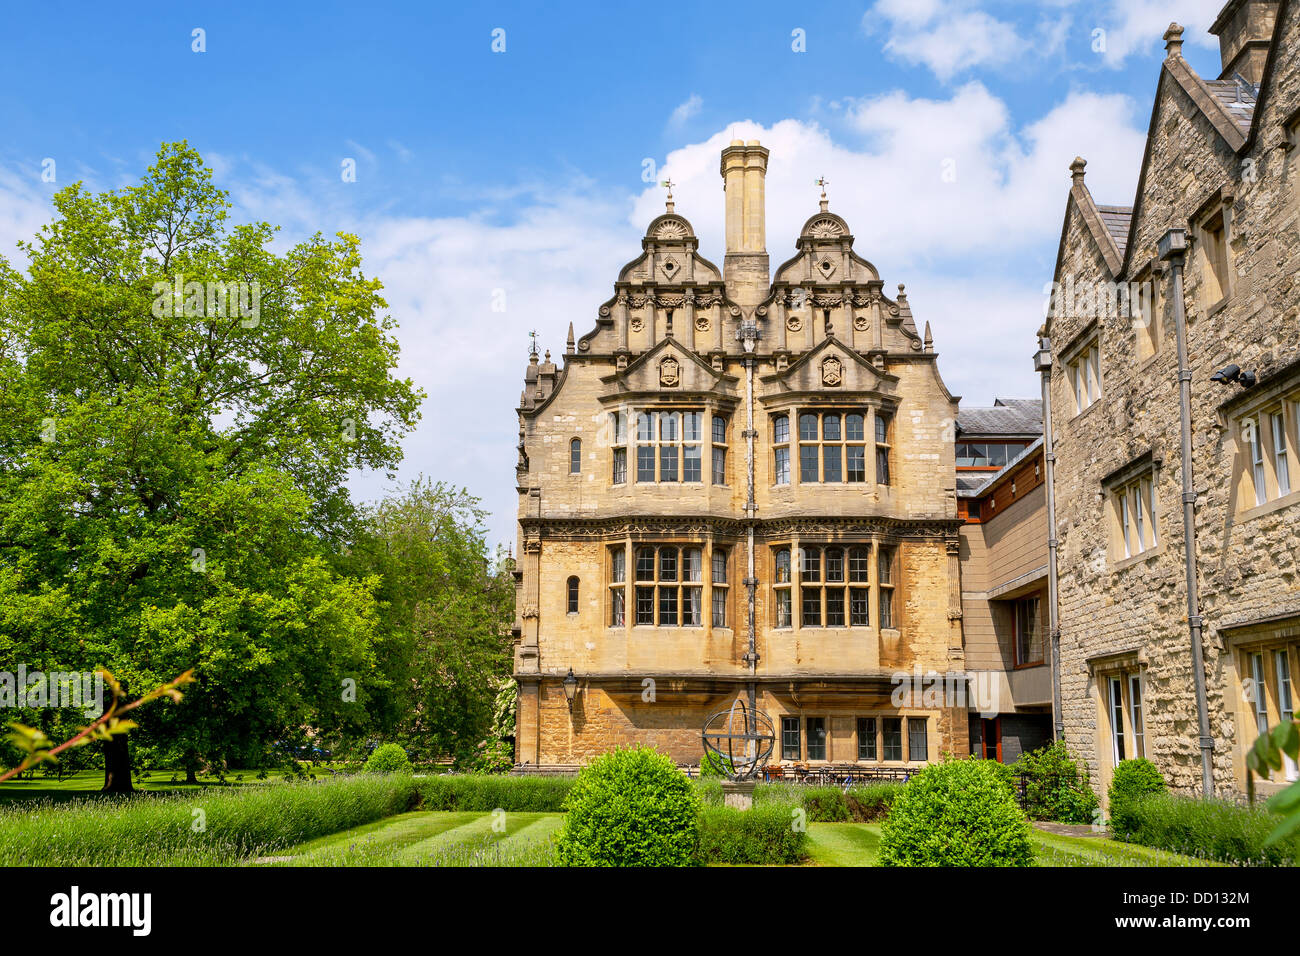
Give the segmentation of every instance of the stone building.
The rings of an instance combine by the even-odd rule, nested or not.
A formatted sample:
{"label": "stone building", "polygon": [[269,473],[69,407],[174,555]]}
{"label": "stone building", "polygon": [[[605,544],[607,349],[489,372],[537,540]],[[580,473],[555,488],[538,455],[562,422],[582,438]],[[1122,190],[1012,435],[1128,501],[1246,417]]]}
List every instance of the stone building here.
{"label": "stone building", "polygon": [[1050,653],[1046,643],[1048,555],[1041,399],[997,399],[991,408],[962,408],[957,420],[955,457],[957,473],[958,514],[965,522],[960,530],[960,561],[966,665],[973,689],[970,722],[971,753],[1011,764],[1023,753],[1044,746],[1052,740]]}
{"label": "stone building", "polygon": [[[692,227],[671,202],[647,227],[640,254],[621,270],[590,331],[568,339],[562,366],[532,354],[519,407],[519,533],[515,675],[519,683],[516,762],[525,767],[573,767],[620,744],[652,745],[686,766],[701,759],[701,729],[708,715],[751,696],[776,731],[774,761],[904,768],[968,749],[968,713],[960,692],[964,663],[953,430],[958,405],[941,380],[928,328],[918,333],[902,284],[891,298],[876,268],[854,251],[849,225],[822,201],[797,235],[794,256],[770,272],[765,235],[764,194],[768,149],[737,140],[722,151],[727,244],[721,269],[701,254]],[[953,676],[947,687],[899,683],[931,672]]]}
{"label": "stone building", "polygon": [[[1191,468],[1195,501],[1193,552],[1203,636],[1205,695],[1214,790],[1223,795],[1245,790],[1244,753],[1262,728],[1292,716],[1300,646],[1300,433],[1300,353],[1297,349],[1297,309],[1300,304],[1300,2],[1232,0],[1210,28],[1221,43],[1223,73],[1210,80],[1196,74],[1181,54],[1182,28],[1170,25],[1133,207],[1097,205],[1088,190],[1082,158],[1073,163],[1048,324],[1059,552],[1061,677],[1066,740],[1088,762],[1103,794],[1117,759],[1146,756],[1184,793],[1201,790],[1202,761],[1185,570],[1182,469]],[[1160,256],[1160,241],[1170,229],[1187,230],[1183,294],[1191,398],[1191,456],[1184,462],[1180,442],[1180,388],[1174,284],[1178,254]]]}

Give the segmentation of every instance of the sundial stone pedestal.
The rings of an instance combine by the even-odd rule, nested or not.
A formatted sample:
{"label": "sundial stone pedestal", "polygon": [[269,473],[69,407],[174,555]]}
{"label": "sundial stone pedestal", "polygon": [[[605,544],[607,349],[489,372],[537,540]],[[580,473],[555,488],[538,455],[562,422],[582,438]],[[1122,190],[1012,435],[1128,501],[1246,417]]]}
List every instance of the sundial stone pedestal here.
{"label": "sundial stone pedestal", "polygon": [[753,802],[753,793],[757,782],[751,778],[746,780],[722,780],[722,786],[725,806],[736,810],[748,810],[752,808]]}

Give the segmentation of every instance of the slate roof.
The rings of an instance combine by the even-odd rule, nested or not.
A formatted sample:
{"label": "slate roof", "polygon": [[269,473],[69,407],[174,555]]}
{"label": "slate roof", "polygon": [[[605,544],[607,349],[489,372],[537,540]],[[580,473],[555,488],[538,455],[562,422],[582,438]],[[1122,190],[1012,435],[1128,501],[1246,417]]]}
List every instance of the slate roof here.
{"label": "slate roof", "polygon": [[993,407],[974,407],[960,409],[957,418],[957,431],[959,435],[1006,436],[1023,436],[1030,437],[1042,434],[1042,403],[1040,399],[1012,399],[996,398]]}
{"label": "slate roof", "polygon": [[1125,255],[1132,216],[1133,208],[1128,206],[1100,205],[1096,207],[1107,231],[1115,242],[1121,258]]}
{"label": "slate roof", "polygon": [[1249,134],[1257,98],[1257,90],[1248,81],[1235,77],[1231,79],[1206,81],[1206,85],[1214,96],[1243,133]]}

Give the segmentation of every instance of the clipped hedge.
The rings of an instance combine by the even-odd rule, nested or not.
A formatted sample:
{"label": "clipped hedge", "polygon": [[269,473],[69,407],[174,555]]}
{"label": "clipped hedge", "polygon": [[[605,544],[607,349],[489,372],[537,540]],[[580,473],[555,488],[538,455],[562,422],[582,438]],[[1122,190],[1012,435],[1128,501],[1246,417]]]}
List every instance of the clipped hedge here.
{"label": "clipped hedge", "polygon": [[420,797],[422,810],[436,810],[491,811],[497,809],[513,812],[558,812],[562,810],[564,801],[576,782],[575,777],[541,776],[521,776],[444,774],[417,779],[416,784]]}
{"label": "clipped hedge", "polygon": [[1126,841],[1217,862],[1241,865],[1290,866],[1300,865],[1300,833],[1271,846],[1265,846],[1265,840],[1282,818],[1260,807],[1251,808],[1220,800],[1206,800],[1154,793],[1133,802],[1126,810],[1131,827],[1122,838]]}
{"label": "clipped hedge", "polygon": [[[853,785],[846,791],[836,786],[810,786],[782,783],[759,783],[754,790],[754,805],[772,803],[803,807],[808,822],[875,822],[887,815],[891,804],[904,785],[900,782],[882,781]],[[705,806],[721,806],[724,802],[721,782],[715,779],[695,781],[696,792]]]}
{"label": "clipped hedge", "polygon": [[1120,761],[1115,769],[1108,793],[1111,833],[1118,838],[1123,838],[1132,832],[1137,824],[1137,818],[1134,813],[1137,805],[1146,797],[1167,792],[1166,781],[1156,766],[1144,757]]}
{"label": "clipped hedge", "polygon": [[798,821],[792,811],[796,806],[777,801],[756,805],[746,811],[716,806],[706,806],[700,812],[699,839],[696,860],[698,864],[771,865],[799,863],[806,855],[807,829],[797,825]]}
{"label": "clipped hedge", "polygon": [[221,789],[211,788],[178,795],[141,794],[123,799],[95,799],[32,809],[30,802],[0,811],[0,866],[132,866],[229,865],[411,809],[417,799],[413,778],[402,775],[367,775],[360,777]]}
{"label": "clipped hedge", "polygon": [[952,759],[927,767],[909,781],[895,799],[882,828],[880,864],[886,866],[1030,866],[1034,863],[1029,824],[1001,773],[984,760]]}

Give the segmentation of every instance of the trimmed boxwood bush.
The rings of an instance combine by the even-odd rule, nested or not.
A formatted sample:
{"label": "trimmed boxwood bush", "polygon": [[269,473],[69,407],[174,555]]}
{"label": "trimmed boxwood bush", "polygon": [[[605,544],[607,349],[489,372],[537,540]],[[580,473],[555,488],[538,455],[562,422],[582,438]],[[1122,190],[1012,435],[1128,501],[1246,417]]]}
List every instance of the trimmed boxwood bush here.
{"label": "trimmed boxwood bush", "polygon": [[422,809],[432,810],[489,812],[496,809],[514,812],[558,812],[562,810],[564,801],[575,782],[574,777],[536,776],[511,776],[476,774],[443,774],[417,779],[416,783],[421,799]]}
{"label": "trimmed boxwood bush", "polygon": [[701,811],[697,860],[701,865],[717,863],[740,865],[746,864],[763,865],[796,864],[805,856],[806,830],[795,828],[796,819],[791,812],[795,805],[778,802],[754,805],[750,810],[742,811],[726,807],[708,806]]}
{"label": "trimmed boxwood bush", "polygon": [[648,749],[619,749],[599,757],[580,772],[563,806],[567,813],[558,843],[558,853],[561,863],[568,866],[688,866],[694,861],[698,840],[699,801],[691,782],[668,757]]}
{"label": "trimmed boxwood bush", "polygon": [[1034,863],[1029,824],[1002,775],[982,760],[953,759],[926,767],[909,781],[894,800],[882,829],[880,865],[893,866],[1028,866]]}
{"label": "trimmed boxwood bush", "polygon": [[1098,800],[1091,788],[1087,768],[1071,757],[1064,741],[1055,741],[1050,745],[1022,755],[1010,768],[1014,785],[1018,786],[1022,776],[1025,784],[1025,811],[1030,819],[1080,824],[1093,823],[1098,806]]}
{"label": "trimmed boxwood bush", "polygon": [[1131,802],[1125,812],[1131,828],[1124,837],[1126,841],[1218,862],[1242,865],[1291,866],[1300,864],[1300,833],[1266,847],[1265,840],[1281,820],[1280,816],[1258,807],[1251,808],[1220,800],[1206,800],[1154,793]]}
{"label": "trimmed boxwood bush", "polygon": [[409,759],[404,749],[398,744],[391,743],[378,746],[366,762],[364,768],[365,773],[392,773],[411,774],[413,770]]}
{"label": "trimmed boxwood bush", "polygon": [[1108,792],[1111,833],[1122,839],[1132,832],[1137,823],[1134,811],[1138,803],[1146,797],[1167,792],[1166,782],[1157,767],[1145,757],[1120,761],[1115,770]]}

